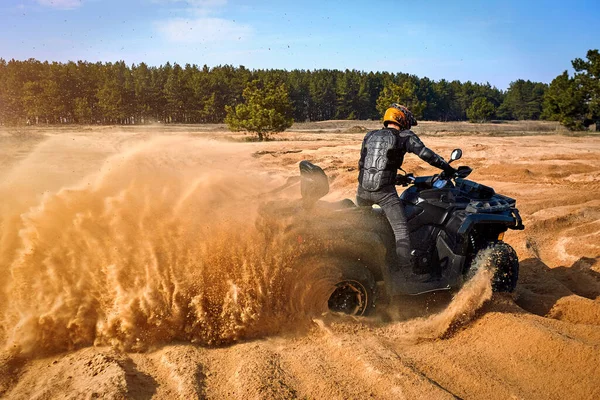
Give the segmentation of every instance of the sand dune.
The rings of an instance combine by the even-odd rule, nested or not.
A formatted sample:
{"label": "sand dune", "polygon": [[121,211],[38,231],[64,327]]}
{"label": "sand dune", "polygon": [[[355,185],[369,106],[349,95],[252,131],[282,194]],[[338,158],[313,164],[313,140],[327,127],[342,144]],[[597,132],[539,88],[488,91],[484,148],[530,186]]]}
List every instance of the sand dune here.
{"label": "sand dune", "polygon": [[[177,129],[138,128],[128,130],[82,129],[78,131],[6,130],[0,133],[0,239],[0,346],[0,397],[13,398],[348,398],[541,398],[600,398],[600,221],[600,143],[595,137],[533,136],[515,137],[425,136],[424,143],[446,156],[455,146],[464,149],[462,163],[475,168],[472,178],[516,199],[527,230],[508,232],[505,239],[518,251],[522,274],[515,294],[493,296],[484,270],[458,293],[395,299],[371,318],[355,319],[323,314],[325,303],[318,285],[308,285],[308,274],[297,266],[295,249],[286,236],[285,219],[257,223],[259,206],[270,198],[269,192],[297,174],[297,163],[304,158],[321,165],[331,178],[330,200],[354,196],[360,134],[286,132],[277,142],[249,143],[221,140],[225,134]],[[407,158],[404,169],[423,175],[434,171],[413,156]],[[277,192],[278,198],[298,198],[298,187]]]}

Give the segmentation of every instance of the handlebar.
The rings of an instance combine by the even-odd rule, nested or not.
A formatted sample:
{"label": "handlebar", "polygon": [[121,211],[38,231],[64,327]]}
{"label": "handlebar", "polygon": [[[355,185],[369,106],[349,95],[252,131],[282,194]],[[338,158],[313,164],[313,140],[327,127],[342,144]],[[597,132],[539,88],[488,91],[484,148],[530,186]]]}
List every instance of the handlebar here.
{"label": "handlebar", "polygon": [[450,180],[460,178],[465,178],[472,172],[472,168],[465,166],[460,166],[455,170],[456,172],[451,176],[447,176],[447,173],[443,170],[440,174],[436,174],[431,176],[419,177],[415,177],[413,173],[408,173],[404,175],[397,175],[396,180],[396,185],[407,186],[411,184],[424,184],[428,186],[433,186],[434,183],[439,180]]}

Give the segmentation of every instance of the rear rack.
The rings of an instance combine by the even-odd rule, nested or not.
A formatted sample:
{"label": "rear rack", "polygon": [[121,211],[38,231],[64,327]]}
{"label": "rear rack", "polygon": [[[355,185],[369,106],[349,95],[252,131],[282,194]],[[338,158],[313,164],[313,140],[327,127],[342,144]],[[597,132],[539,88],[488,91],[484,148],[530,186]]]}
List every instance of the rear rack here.
{"label": "rear rack", "polygon": [[514,230],[522,230],[525,228],[522,222],[522,219],[517,208],[515,207],[516,203],[514,199],[501,195],[496,194],[490,200],[484,201],[472,200],[466,207],[465,211],[475,214],[482,214],[489,213],[487,214],[499,213],[509,211],[511,216],[514,220],[514,225],[507,227]]}
{"label": "rear rack", "polygon": [[510,210],[515,207],[516,202],[515,200],[501,195],[495,194],[491,199],[485,200],[471,200],[466,209],[467,212],[476,213],[493,213],[506,211]]}

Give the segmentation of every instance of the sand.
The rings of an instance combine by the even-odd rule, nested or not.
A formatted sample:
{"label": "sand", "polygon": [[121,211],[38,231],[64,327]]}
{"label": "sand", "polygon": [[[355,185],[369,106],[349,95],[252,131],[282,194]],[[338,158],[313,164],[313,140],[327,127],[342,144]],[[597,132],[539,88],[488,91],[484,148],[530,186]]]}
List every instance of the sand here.
{"label": "sand", "polygon": [[[522,268],[519,283],[514,294],[492,294],[485,269],[459,292],[394,299],[370,318],[345,318],[324,313],[323,293],[314,281],[319,270],[306,272],[299,264],[294,244],[286,234],[286,219],[261,221],[260,205],[274,197],[291,201],[300,196],[297,185],[275,194],[269,193],[298,173],[297,163],[305,158],[323,167],[331,179],[330,201],[354,196],[361,133],[290,131],[267,143],[248,143],[239,135],[190,127],[0,129],[0,397],[13,399],[78,398],[407,398],[441,398],[488,399],[525,398],[575,399],[600,397],[600,141],[596,136],[572,137],[538,133],[506,136],[448,133],[437,123],[435,135],[423,135],[426,145],[447,157],[455,146],[463,149],[461,164],[474,168],[471,179],[494,187],[497,192],[516,198],[527,229],[507,232],[505,240],[517,250]],[[404,168],[420,176],[434,171],[414,156],[408,156]]]}

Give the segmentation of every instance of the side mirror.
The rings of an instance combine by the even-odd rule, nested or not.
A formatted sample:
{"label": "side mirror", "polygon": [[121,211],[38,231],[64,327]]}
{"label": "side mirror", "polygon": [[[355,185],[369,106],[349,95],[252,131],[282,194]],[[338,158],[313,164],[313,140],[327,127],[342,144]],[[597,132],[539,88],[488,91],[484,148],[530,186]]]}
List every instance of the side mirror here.
{"label": "side mirror", "polygon": [[301,194],[306,208],[311,208],[317,200],[326,195],[329,191],[329,186],[328,179],[324,171],[319,167],[307,161],[301,161],[299,166],[301,175]]}
{"label": "side mirror", "polygon": [[450,161],[448,162],[452,162],[457,160],[461,158],[462,156],[462,150],[460,149],[454,149],[451,154]]}

